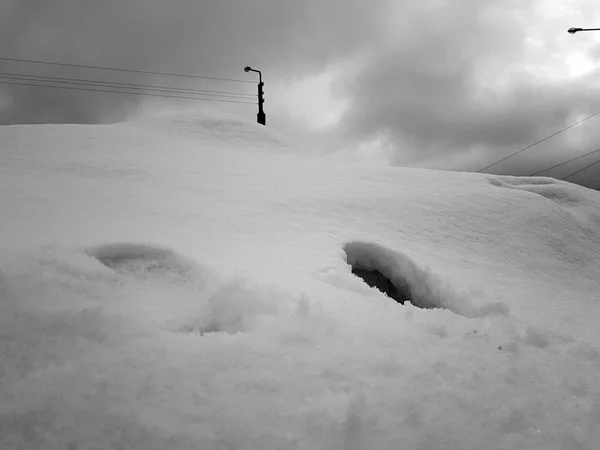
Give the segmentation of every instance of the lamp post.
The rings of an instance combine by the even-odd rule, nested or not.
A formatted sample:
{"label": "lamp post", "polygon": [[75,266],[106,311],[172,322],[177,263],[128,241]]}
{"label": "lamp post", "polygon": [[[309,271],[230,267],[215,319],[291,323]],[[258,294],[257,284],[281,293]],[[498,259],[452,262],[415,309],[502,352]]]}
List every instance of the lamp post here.
{"label": "lamp post", "polygon": [[[567,32],[570,34],[574,34],[581,31],[600,31],[600,28],[584,28],[576,27],[572,27],[567,30]],[[599,186],[596,190],[600,191],[600,187]]]}
{"label": "lamp post", "polygon": [[259,74],[258,93],[258,106],[257,123],[264,125],[266,125],[266,115],[263,108],[264,100],[264,93],[263,88],[264,84],[262,80],[262,75],[260,70],[254,69],[247,65],[244,69],[245,72],[251,72],[249,71],[255,72]]}
{"label": "lamp post", "polygon": [[572,27],[568,29],[567,32],[571,34],[574,34],[581,31],[600,31],[600,28],[582,28]]}

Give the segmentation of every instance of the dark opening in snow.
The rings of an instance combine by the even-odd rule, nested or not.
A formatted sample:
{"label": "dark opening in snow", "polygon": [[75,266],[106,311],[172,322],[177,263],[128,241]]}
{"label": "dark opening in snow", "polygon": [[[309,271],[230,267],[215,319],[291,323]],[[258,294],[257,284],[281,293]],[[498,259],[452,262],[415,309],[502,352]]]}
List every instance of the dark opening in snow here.
{"label": "dark opening in snow", "polygon": [[466,297],[453,289],[451,285],[425,268],[421,267],[405,254],[370,242],[355,242],[346,243],[343,248],[346,255],[346,261],[351,268],[351,272],[372,288],[376,288],[397,302],[404,305],[406,301],[419,308],[428,309],[440,308],[447,309],[465,317],[480,317],[492,314],[508,314],[508,307],[503,303],[488,303],[474,308]]}
{"label": "dark opening in snow", "polygon": [[404,304],[408,301],[415,306],[428,309],[446,307],[434,288],[435,283],[430,275],[414,265],[407,257],[399,253],[373,243],[361,242],[350,242],[345,245],[346,261],[351,267],[351,272],[362,279],[366,284],[379,290],[400,304]]}
{"label": "dark opening in snow", "polygon": [[410,294],[406,289],[395,286],[393,282],[379,271],[375,269],[364,269],[352,266],[352,272],[353,274],[363,279],[370,287],[374,287],[399,303],[404,304],[407,300],[412,302],[410,296]]}

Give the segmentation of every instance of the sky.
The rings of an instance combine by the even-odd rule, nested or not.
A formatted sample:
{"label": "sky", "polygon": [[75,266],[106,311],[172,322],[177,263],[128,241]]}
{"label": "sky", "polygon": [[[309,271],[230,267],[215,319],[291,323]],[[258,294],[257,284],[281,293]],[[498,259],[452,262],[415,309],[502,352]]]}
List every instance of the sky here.
{"label": "sky", "polygon": [[[60,450],[110,448],[141,450],[246,449],[250,450],[475,449],[596,450],[600,443],[600,341],[598,287],[600,264],[600,193],[547,177],[518,177],[384,166],[373,167],[309,151],[268,127],[224,113],[196,111],[153,114],[112,125],[31,125],[0,128],[0,449]],[[378,273],[410,299],[402,305],[362,280]]]}
{"label": "sky", "polygon": [[[600,10],[592,0],[575,0],[567,3],[556,0],[517,1],[427,0],[418,2],[335,0],[297,2],[272,0],[176,1],[138,0],[93,2],[69,0],[43,1],[0,0],[0,39],[3,44],[0,56],[254,80],[256,74],[244,74],[241,67],[250,65],[264,71],[267,120],[270,127],[346,159],[377,165],[395,165],[472,171],[480,169],[600,109],[599,78],[600,33],[589,32],[570,35],[566,31],[570,26],[600,27]],[[74,122],[101,123],[123,120],[144,110],[165,108],[164,100],[3,85],[0,89],[0,123]],[[507,174],[528,175],[598,148],[597,118],[591,120],[489,170]],[[0,61],[0,69],[5,72],[89,78],[134,83],[172,83],[150,76],[31,65]],[[195,88],[254,93],[253,84],[204,82],[193,84]],[[547,173],[560,178],[594,161],[596,154]],[[570,180],[597,189],[597,170],[591,169]],[[253,105],[231,105],[226,108],[248,118],[256,115]],[[225,104],[205,104],[215,110]]]}

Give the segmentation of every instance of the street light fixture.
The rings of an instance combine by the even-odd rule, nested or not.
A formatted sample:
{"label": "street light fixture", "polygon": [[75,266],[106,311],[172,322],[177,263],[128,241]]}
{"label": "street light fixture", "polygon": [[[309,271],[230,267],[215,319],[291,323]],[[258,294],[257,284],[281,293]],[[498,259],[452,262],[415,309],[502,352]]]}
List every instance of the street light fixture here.
{"label": "street light fixture", "polygon": [[260,70],[254,69],[247,65],[244,69],[245,72],[251,72],[249,71],[255,72],[259,74],[258,93],[258,108],[257,121],[259,124],[266,125],[266,115],[263,108],[264,100],[264,93],[263,88],[264,84],[262,80],[262,74]]}
{"label": "street light fixture", "polygon": [[572,27],[568,29],[567,32],[571,34],[574,34],[581,31],[600,31],[600,28],[582,28]]}

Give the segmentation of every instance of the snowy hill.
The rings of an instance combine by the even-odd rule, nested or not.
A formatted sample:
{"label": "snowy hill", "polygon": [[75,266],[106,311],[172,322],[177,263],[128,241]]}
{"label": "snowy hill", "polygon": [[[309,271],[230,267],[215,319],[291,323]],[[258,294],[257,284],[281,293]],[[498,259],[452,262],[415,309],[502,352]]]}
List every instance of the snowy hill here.
{"label": "snowy hill", "polygon": [[[398,168],[371,168],[318,156],[264,127],[240,119],[175,112],[108,126],[50,125],[0,127],[0,300],[0,448],[269,449],[430,449],[596,448],[600,446],[600,300],[600,194],[585,188],[549,178],[522,178]],[[401,305],[352,273],[385,283],[410,301]]]}

